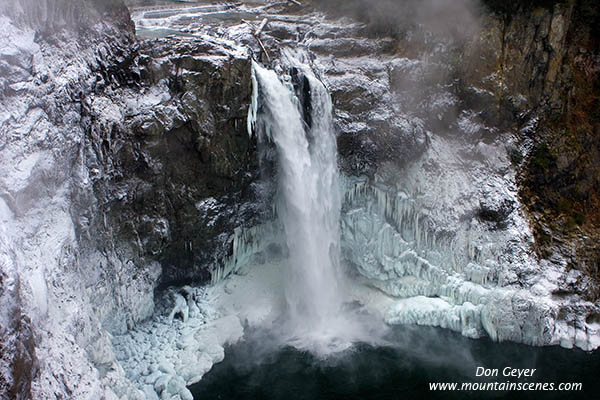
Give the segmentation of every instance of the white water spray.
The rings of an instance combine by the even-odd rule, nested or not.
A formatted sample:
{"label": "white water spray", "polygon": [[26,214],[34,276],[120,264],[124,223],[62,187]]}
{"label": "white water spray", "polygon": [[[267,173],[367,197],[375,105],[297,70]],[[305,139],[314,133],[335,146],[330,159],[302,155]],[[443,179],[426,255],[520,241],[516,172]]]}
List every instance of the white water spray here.
{"label": "white water spray", "polygon": [[310,88],[305,92],[310,98],[310,126],[303,120],[300,101],[296,98],[292,84],[281,81],[277,74],[254,63],[253,72],[254,98],[249,117],[250,124],[256,128],[260,141],[274,142],[278,157],[278,175],[277,214],[284,228],[289,255],[289,266],[284,284],[287,313],[284,317],[283,335],[288,344],[321,353],[327,353],[348,347],[354,340],[360,340],[356,335],[356,325],[344,310],[344,281],[340,266],[339,225],[341,208],[338,178],[336,141],[333,129],[331,100],[326,88],[314,75],[309,67],[301,64],[295,65]]}

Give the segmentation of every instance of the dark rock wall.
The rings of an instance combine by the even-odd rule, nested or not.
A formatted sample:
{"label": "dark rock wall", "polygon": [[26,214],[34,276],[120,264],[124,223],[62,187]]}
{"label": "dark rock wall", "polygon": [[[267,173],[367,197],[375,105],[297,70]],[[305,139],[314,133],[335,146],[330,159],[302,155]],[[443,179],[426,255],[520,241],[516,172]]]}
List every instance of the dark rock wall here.
{"label": "dark rock wall", "polygon": [[[110,127],[95,124],[90,131],[87,165],[98,170],[94,183],[94,191],[100,200],[99,210],[120,239],[137,244],[138,256],[159,260],[163,268],[162,283],[177,281],[204,282],[210,277],[208,269],[228,255],[230,236],[235,228],[252,217],[252,205],[244,203],[253,199],[249,186],[255,177],[256,161],[254,145],[247,132],[246,118],[251,92],[249,59],[234,59],[222,54],[211,54],[212,49],[199,41],[179,41],[175,39],[158,39],[141,42],[136,68],[140,76],[136,89],[140,95],[158,85],[167,99],[145,108],[127,110],[122,121]],[[94,236],[101,235],[105,221],[101,221]],[[90,119],[95,119],[100,109],[91,112]]]}
{"label": "dark rock wall", "polygon": [[[532,148],[523,166],[521,195],[531,212],[540,256],[549,258],[556,249],[569,259],[569,267],[585,273],[578,284],[586,288],[585,295],[589,300],[597,300],[600,296],[600,165],[600,53],[598,29],[600,22],[600,5],[596,2],[579,1],[574,3],[570,17],[570,25],[567,33],[565,54],[559,67],[556,80],[546,81],[555,87],[554,94],[550,99],[551,109],[546,109],[533,135],[525,135],[525,140],[532,139]],[[554,104],[562,105],[562,112],[557,112]],[[552,72],[552,63],[547,71]]]}
{"label": "dark rock wall", "polygon": [[[251,217],[251,206],[240,208],[243,199],[250,199],[249,184],[255,178],[256,162],[254,145],[247,133],[246,118],[251,92],[249,60],[231,56],[201,41],[159,39],[138,43],[133,37],[133,26],[126,8],[120,1],[88,1],[76,2],[46,1],[41,3],[24,0],[12,8],[5,4],[2,12],[18,23],[36,30],[36,40],[48,47],[60,46],[61,37],[73,31],[82,48],[93,48],[97,56],[90,64],[91,76],[69,86],[62,101],[75,102],[81,106],[81,125],[86,132],[82,161],[91,172],[94,194],[86,193],[83,187],[75,190],[74,218],[79,221],[78,231],[81,238],[88,238],[102,248],[112,242],[112,234],[136,246],[135,256],[159,260],[164,267],[163,282],[182,279],[204,282],[208,277],[208,268],[228,254],[230,236],[234,228]],[[3,72],[0,84],[6,96],[18,95],[11,85],[25,76],[36,73],[24,54],[22,58],[0,65]],[[165,98],[150,106],[138,108],[134,98],[148,91]],[[106,20],[114,32],[92,32],[89,27]],[[41,104],[59,119],[62,109],[42,98]],[[103,106],[120,109],[117,119],[106,118]],[[39,75],[41,82],[50,77]],[[110,37],[105,43],[102,34]]]}
{"label": "dark rock wall", "polygon": [[480,40],[466,49],[463,77],[472,84],[476,79],[485,84],[479,86],[487,91],[488,100],[475,96],[479,102],[489,108],[486,116],[500,126],[513,130],[521,145],[520,149],[508,149],[519,173],[520,195],[529,212],[536,240],[536,249],[540,258],[551,258],[556,251],[569,260],[569,267],[584,272],[574,288],[566,288],[567,293],[574,290],[591,300],[596,300],[600,294],[600,250],[597,245],[600,231],[600,151],[598,106],[600,106],[600,56],[598,38],[600,7],[597,2],[583,1],[544,1],[525,3],[488,4],[494,12],[486,21]]}

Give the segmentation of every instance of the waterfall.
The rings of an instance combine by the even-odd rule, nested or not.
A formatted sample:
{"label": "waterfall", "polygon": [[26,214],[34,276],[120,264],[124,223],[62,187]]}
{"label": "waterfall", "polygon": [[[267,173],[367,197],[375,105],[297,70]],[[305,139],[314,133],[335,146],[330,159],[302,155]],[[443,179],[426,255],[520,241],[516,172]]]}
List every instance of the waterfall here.
{"label": "waterfall", "polygon": [[[328,91],[308,66],[298,63],[291,69],[294,78],[282,79],[274,72],[254,63],[252,72],[254,88],[253,102],[250,112],[249,121],[259,135],[259,145],[274,144],[277,155],[277,181],[276,210],[283,227],[289,252],[289,262],[284,281],[286,308],[283,325],[289,343],[295,346],[323,351],[349,343],[352,323],[344,311],[344,280],[340,265],[340,234],[339,230],[341,207],[336,144],[332,120],[332,105]],[[301,93],[301,100],[295,94],[292,79]]]}

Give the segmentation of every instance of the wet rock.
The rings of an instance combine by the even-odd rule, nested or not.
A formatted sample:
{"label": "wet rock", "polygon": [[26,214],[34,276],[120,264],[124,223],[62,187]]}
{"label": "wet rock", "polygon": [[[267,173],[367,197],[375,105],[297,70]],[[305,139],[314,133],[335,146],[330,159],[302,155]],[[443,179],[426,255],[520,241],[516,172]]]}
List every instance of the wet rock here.
{"label": "wet rock", "polygon": [[[125,112],[114,110],[125,120],[108,122],[91,128],[92,138],[87,164],[101,171],[94,180],[94,191],[102,200],[102,213],[108,224],[119,227],[116,233],[122,240],[138,243],[139,255],[157,259],[163,266],[162,283],[187,279],[202,282],[210,278],[209,268],[216,258],[224,257],[227,252],[227,233],[243,222],[244,215],[235,216],[255,173],[256,158],[252,141],[247,133],[246,115],[250,97],[250,73],[249,60],[231,55],[223,57],[221,48],[207,46],[205,42],[171,39],[145,41],[140,47],[142,70],[141,91],[125,91],[122,96]],[[96,94],[88,113],[99,122],[107,107],[106,102],[114,102],[114,94]],[[215,199],[216,215],[202,215],[195,205],[209,198]],[[106,123],[114,124],[108,133]]]}

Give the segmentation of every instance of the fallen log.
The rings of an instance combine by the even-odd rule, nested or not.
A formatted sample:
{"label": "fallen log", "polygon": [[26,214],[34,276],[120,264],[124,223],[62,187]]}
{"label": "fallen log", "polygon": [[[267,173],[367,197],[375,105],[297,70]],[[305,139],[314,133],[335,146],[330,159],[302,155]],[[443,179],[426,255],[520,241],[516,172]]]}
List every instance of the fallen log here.
{"label": "fallen log", "polygon": [[243,22],[249,25],[254,31],[253,30],[253,35],[270,63],[271,59],[264,45],[260,39],[260,34],[268,22],[268,18],[264,18],[258,28],[255,27],[255,25],[248,21],[242,19],[242,23]]}
{"label": "fallen log", "polygon": [[262,50],[267,58],[267,59],[270,63],[271,60],[269,55],[261,40],[257,37],[255,36]]}
{"label": "fallen log", "polygon": [[262,31],[267,24],[268,23],[268,19],[266,18],[264,18],[261,22],[259,26],[254,33],[254,36],[259,36]]}

